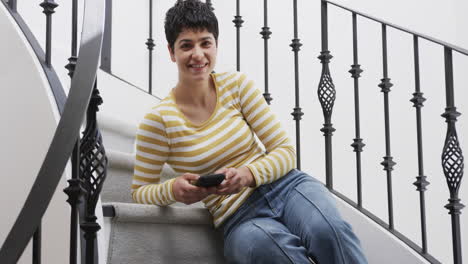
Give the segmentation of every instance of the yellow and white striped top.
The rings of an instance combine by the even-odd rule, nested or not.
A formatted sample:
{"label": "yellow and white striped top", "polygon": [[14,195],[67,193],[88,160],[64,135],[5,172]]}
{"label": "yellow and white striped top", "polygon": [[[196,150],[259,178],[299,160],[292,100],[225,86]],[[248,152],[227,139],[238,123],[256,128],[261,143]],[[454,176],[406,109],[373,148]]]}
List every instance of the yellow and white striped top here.
{"label": "yellow and white striped top", "polygon": [[[196,125],[190,122],[177,107],[172,93],[164,99],[145,116],[139,127],[136,137],[136,156],[132,186],[132,195],[134,200],[139,203],[152,204],[163,206],[175,202],[174,196],[172,192],[172,185],[175,179],[171,179],[160,183],[160,173],[165,162],[178,173],[190,173],[203,174],[210,173],[222,168],[247,166],[251,170],[257,186],[275,181],[295,167],[295,150],[289,138],[277,119],[270,109],[260,92],[245,75],[237,72],[212,74],[217,94],[217,104],[211,117],[201,125]],[[252,192],[255,188],[246,187],[237,194],[227,195],[211,195],[205,198],[203,202],[213,216],[214,224],[217,228],[227,217],[233,214]]]}

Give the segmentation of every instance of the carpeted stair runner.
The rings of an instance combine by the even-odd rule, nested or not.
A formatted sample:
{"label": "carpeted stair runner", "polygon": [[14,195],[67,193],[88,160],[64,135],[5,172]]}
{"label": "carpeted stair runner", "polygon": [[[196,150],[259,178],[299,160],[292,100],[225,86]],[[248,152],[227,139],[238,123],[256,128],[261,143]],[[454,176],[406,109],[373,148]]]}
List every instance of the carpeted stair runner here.
{"label": "carpeted stair runner", "polygon": [[[148,205],[135,204],[132,200],[130,193],[130,187],[132,178],[134,153],[132,153],[133,137],[135,128],[115,119],[101,118],[100,124],[109,161],[108,174],[101,195],[103,206],[114,208],[115,216],[111,217],[107,216],[106,223],[108,242],[108,264],[125,264],[129,263],[142,264],[184,264],[193,263],[220,264],[224,263],[223,254],[223,242],[220,232],[214,229],[211,216],[200,202],[189,206],[177,203],[167,207]],[[173,173],[169,168],[165,168],[163,175],[163,180],[168,178]]]}

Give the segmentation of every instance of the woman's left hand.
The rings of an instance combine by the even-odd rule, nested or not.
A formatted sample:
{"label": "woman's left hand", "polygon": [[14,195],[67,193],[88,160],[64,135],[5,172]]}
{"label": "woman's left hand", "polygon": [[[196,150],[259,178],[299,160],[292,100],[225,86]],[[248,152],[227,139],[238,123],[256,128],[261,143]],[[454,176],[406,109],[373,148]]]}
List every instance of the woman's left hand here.
{"label": "woman's left hand", "polygon": [[255,187],[255,181],[253,176],[250,170],[246,166],[241,168],[226,168],[216,171],[216,173],[221,173],[225,174],[226,178],[217,188],[217,194],[222,195],[227,195],[237,193],[241,191],[245,187]]}

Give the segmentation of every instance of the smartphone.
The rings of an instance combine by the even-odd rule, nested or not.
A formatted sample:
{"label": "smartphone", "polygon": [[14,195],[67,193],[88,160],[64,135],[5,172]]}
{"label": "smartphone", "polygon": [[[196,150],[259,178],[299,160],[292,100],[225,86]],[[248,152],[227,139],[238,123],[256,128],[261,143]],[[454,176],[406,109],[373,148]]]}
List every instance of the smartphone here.
{"label": "smartphone", "polygon": [[225,174],[210,174],[208,175],[202,175],[194,184],[195,186],[202,187],[211,187],[219,185],[225,178]]}

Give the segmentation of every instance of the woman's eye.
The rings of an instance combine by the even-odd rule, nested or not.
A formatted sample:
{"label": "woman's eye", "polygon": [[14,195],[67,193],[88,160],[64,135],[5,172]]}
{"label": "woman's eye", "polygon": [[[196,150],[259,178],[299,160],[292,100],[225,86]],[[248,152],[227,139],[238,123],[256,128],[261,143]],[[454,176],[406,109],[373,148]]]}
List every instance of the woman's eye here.
{"label": "woman's eye", "polygon": [[183,44],[179,47],[182,49],[188,49],[192,46],[189,44]]}
{"label": "woman's eye", "polygon": [[211,43],[210,41],[206,41],[202,43],[203,46],[208,47],[212,44]]}

